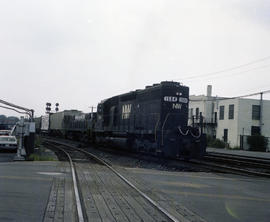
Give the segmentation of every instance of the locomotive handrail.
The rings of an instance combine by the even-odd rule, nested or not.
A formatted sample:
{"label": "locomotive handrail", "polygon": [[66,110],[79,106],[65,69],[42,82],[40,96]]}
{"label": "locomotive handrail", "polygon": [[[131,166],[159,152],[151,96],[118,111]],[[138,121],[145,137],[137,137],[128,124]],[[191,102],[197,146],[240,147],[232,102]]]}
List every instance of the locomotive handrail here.
{"label": "locomotive handrail", "polygon": [[155,129],[155,141],[157,141],[157,131],[158,125],[160,121],[160,114],[156,124]]}
{"label": "locomotive handrail", "polygon": [[163,140],[164,134],[163,136],[164,132],[164,129],[166,122],[168,118],[171,113],[167,113],[167,114],[163,123],[162,128],[162,136],[161,140],[162,138],[161,144],[164,145],[164,140],[163,142],[164,138]]}
{"label": "locomotive handrail", "polygon": [[197,138],[199,138],[201,135],[201,130],[199,130],[199,135],[197,135],[197,136],[193,134],[191,130],[190,131],[190,132],[192,136],[192,137]]}
{"label": "locomotive handrail", "polygon": [[189,131],[188,128],[186,132],[187,133],[183,133],[183,131],[182,131],[180,126],[178,126],[178,129],[180,133],[184,136],[188,135]]}

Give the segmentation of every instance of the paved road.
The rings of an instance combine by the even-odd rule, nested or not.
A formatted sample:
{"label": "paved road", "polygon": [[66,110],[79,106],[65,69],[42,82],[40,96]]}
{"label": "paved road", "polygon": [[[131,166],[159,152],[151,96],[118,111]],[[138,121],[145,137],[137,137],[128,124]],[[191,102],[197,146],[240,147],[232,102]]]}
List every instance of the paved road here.
{"label": "paved road", "polygon": [[127,171],[132,172],[134,177],[141,178],[145,181],[144,186],[152,186],[152,190],[156,192],[161,192],[168,198],[184,206],[196,214],[204,218],[206,221],[213,222],[219,221],[220,222],[234,221],[253,222],[253,221],[268,222],[270,217],[270,212],[269,208],[270,200],[270,180],[232,175],[206,173],[184,172],[170,172],[147,169],[139,168],[131,168]]}
{"label": "paved road", "polygon": [[[61,169],[68,169],[69,166],[61,165],[58,161],[44,162],[28,162],[30,161],[14,162],[13,159],[15,153],[0,153],[0,221],[24,221],[31,222],[42,221],[47,207],[52,185],[56,179],[65,178],[66,173],[61,172]],[[69,221],[73,221],[71,217]]]}
{"label": "paved road", "polygon": [[5,151],[1,151],[0,154],[0,163],[5,162],[12,162],[14,157],[16,154],[17,153],[12,153]]}

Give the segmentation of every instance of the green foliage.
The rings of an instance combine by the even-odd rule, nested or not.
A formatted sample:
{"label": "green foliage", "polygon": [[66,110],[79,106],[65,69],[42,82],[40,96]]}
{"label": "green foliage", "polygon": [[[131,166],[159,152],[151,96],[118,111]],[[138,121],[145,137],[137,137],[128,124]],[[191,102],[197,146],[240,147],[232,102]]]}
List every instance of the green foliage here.
{"label": "green foliage", "polygon": [[36,161],[53,161],[56,160],[52,157],[48,156],[44,156],[36,154],[32,154],[29,156],[29,160]]}
{"label": "green foliage", "polygon": [[38,147],[40,147],[41,143],[42,143],[41,138],[39,135],[35,135],[35,145],[33,146]]}
{"label": "green foliage", "polygon": [[248,136],[247,141],[250,146],[250,150],[253,151],[261,151],[265,152],[268,144],[268,140],[264,136],[258,135],[254,135],[252,136]]}
{"label": "green foliage", "polygon": [[219,139],[214,139],[209,136],[207,136],[207,146],[217,148],[224,148],[226,147],[226,143]]}

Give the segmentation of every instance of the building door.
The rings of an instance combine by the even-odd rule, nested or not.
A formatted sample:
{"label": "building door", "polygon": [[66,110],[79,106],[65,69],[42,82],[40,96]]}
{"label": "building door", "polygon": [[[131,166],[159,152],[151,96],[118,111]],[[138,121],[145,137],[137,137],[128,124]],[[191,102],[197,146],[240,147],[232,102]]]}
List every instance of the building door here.
{"label": "building door", "polygon": [[223,135],[224,142],[226,142],[227,144],[228,138],[228,129],[224,129],[224,137]]}
{"label": "building door", "polygon": [[251,126],[251,135],[261,135],[261,130],[259,126]]}
{"label": "building door", "polygon": [[214,122],[216,125],[217,121],[217,112],[215,112],[214,115]]}

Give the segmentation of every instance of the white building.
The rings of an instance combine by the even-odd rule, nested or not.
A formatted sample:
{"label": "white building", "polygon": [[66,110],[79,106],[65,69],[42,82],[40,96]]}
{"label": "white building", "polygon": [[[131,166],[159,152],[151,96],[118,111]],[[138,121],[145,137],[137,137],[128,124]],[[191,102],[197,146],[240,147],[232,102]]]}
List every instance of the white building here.
{"label": "white building", "polygon": [[207,90],[207,95],[191,96],[189,106],[190,110],[189,121],[190,125],[194,124],[202,127],[205,133],[214,137],[222,140],[230,145],[230,147],[241,147],[245,148],[245,141],[242,136],[254,135],[259,133],[266,137],[270,137],[270,101],[268,100],[237,98],[232,99],[221,97],[214,97],[211,95],[212,87],[208,85]]}

